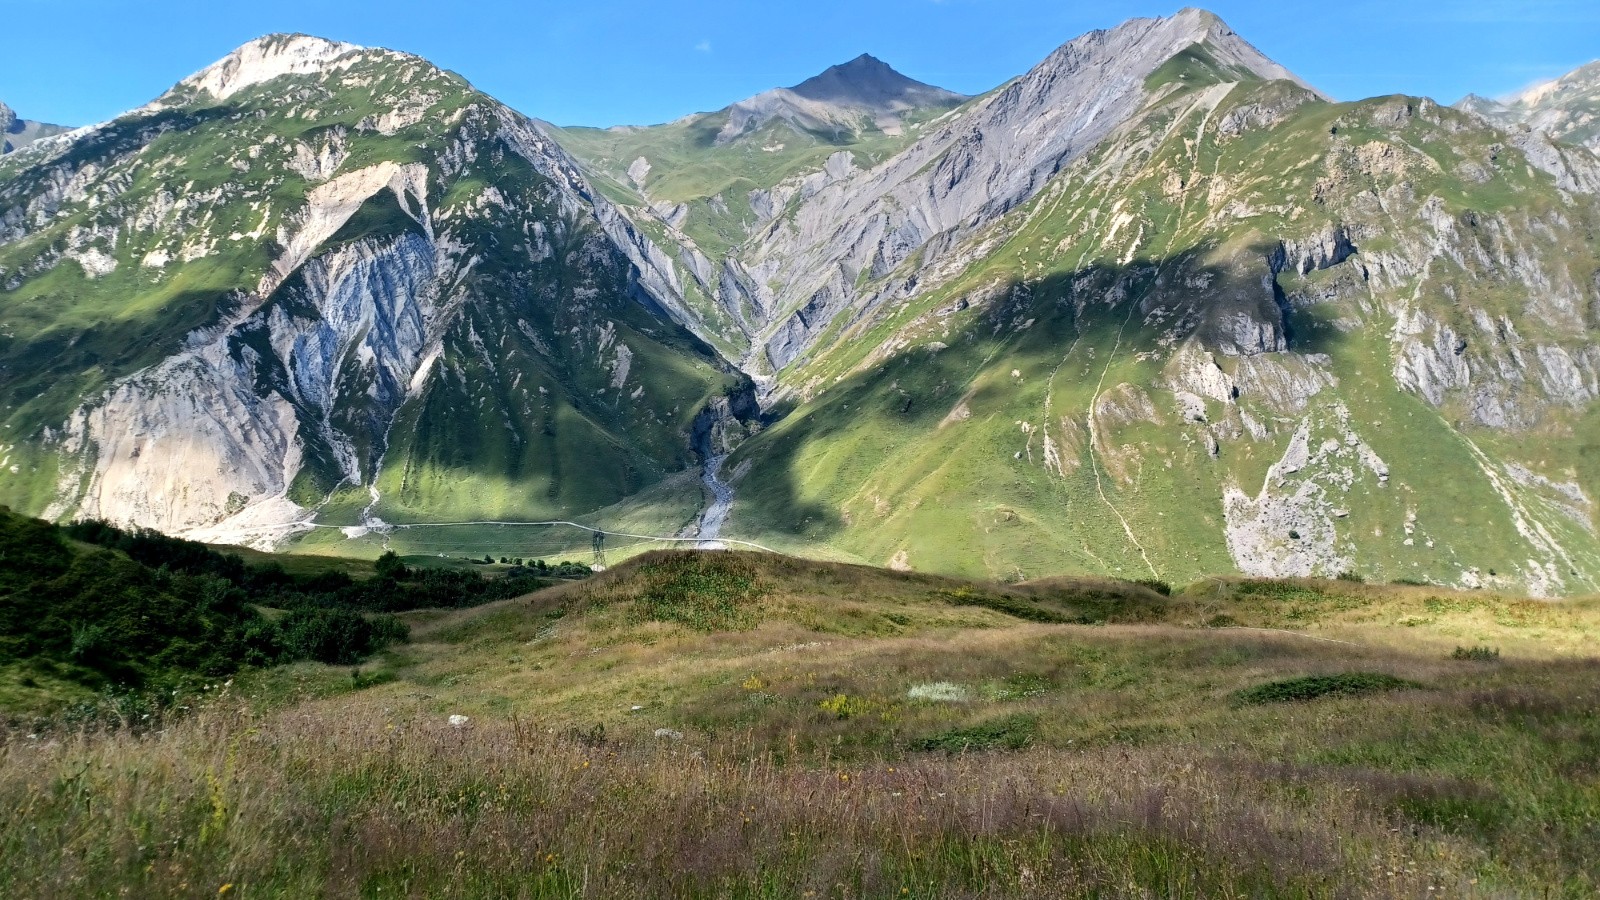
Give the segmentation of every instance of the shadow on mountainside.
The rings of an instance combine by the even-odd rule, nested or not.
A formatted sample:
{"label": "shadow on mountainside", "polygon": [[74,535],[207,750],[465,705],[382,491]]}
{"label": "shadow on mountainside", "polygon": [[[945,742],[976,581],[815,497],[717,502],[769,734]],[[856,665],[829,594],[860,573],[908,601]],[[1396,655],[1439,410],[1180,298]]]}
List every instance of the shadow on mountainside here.
{"label": "shadow on mountainside", "polygon": [[[833,384],[820,375],[814,397],[775,409],[775,424],[741,448],[729,468],[749,459],[751,470],[739,486],[734,531],[788,535],[804,541],[824,541],[852,526],[842,502],[860,500],[869,480],[898,465],[906,466],[892,478],[902,485],[932,472],[916,469],[918,445],[947,424],[1001,414],[1017,397],[1007,373],[1025,372],[1042,380],[1059,371],[1056,392],[1093,386],[1102,375],[1106,390],[1125,380],[1146,389],[1157,385],[1170,348],[1191,338],[1219,357],[1282,352],[1282,347],[1241,346],[1243,336],[1287,340],[1292,354],[1329,353],[1342,341],[1341,332],[1315,310],[1286,301],[1280,288],[1262,284],[1275,243],[1263,238],[1221,264],[1207,264],[1199,252],[1185,252],[1163,260],[1140,260],[1126,266],[1100,266],[951,295],[918,321],[933,326],[876,362],[870,353]],[[991,446],[990,435],[975,429],[962,441],[960,457],[993,455],[996,466],[1011,461],[1010,447]],[[1057,409],[1056,416],[1083,415],[1084,409]],[[1136,375],[1118,376],[1124,365],[1139,369]]]}

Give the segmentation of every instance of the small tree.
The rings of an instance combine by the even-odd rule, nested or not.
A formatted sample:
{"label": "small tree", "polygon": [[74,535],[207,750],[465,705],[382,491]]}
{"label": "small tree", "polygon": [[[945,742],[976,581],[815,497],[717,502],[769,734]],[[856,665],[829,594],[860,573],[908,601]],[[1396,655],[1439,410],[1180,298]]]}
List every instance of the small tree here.
{"label": "small tree", "polygon": [[409,571],[396,552],[390,550],[382,554],[376,562],[375,569],[378,577],[389,578],[395,580],[403,580],[409,575]]}

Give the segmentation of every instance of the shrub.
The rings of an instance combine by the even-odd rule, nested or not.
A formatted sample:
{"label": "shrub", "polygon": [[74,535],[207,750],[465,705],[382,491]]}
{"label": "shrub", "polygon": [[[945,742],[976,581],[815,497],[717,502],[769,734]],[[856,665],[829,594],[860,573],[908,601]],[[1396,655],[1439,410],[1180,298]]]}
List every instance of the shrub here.
{"label": "shrub", "polygon": [[819,709],[841,720],[865,714],[871,711],[874,705],[869,699],[843,694],[839,694],[818,702]]}
{"label": "shrub", "polygon": [[1337,675],[1309,676],[1272,682],[1235,692],[1235,702],[1242,705],[1256,705],[1281,702],[1304,702],[1328,696],[1351,696],[1416,687],[1414,683],[1380,673],[1345,673]]}
{"label": "shrub", "polygon": [[1172,587],[1168,582],[1158,579],[1139,579],[1132,582],[1133,583],[1145,587],[1163,596],[1171,596],[1173,591]]}
{"label": "shrub", "polygon": [[639,620],[677,623],[704,632],[742,629],[756,625],[755,606],[766,592],[750,562],[735,555],[723,553],[690,553],[667,556],[640,566],[638,572],[646,583],[636,602],[634,617]]}
{"label": "shrub", "polygon": [[955,753],[995,749],[1020,750],[1032,743],[1038,723],[1037,715],[1016,715],[993,720],[968,727],[954,730],[917,741],[911,747],[916,750]]}
{"label": "shrub", "polygon": [[1485,662],[1492,662],[1500,660],[1500,649],[1492,648],[1485,646],[1475,646],[1471,648],[1458,647],[1454,651],[1451,658],[1455,660]]}
{"label": "shrub", "polygon": [[375,572],[378,577],[392,579],[397,581],[406,579],[410,573],[408,569],[401,560],[397,553],[391,550],[384,553],[378,558],[375,564]]}
{"label": "shrub", "polygon": [[382,615],[369,618],[358,613],[340,609],[303,608],[292,612],[277,623],[278,643],[284,660],[309,659],[331,664],[353,664],[388,645],[406,640],[410,634],[407,626],[392,616]]}

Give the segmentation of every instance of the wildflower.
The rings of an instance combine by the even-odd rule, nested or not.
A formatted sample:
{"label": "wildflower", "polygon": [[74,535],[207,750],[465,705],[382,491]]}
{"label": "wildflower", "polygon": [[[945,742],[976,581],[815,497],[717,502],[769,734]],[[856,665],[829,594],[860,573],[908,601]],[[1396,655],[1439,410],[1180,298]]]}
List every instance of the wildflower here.
{"label": "wildflower", "polygon": [[465,728],[470,721],[468,716],[458,714],[454,714],[448,717],[448,724],[455,728]]}
{"label": "wildflower", "polygon": [[935,682],[931,683],[913,685],[907,692],[908,699],[930,702],[958,703],[968,701],[971,697],[971,692],[964,686],[949,682]]}
{"label": "wildflower", "polygon": [[232,891],[234,887],[233,883],[224,883],[218,890],[218,895],[224,895]]}

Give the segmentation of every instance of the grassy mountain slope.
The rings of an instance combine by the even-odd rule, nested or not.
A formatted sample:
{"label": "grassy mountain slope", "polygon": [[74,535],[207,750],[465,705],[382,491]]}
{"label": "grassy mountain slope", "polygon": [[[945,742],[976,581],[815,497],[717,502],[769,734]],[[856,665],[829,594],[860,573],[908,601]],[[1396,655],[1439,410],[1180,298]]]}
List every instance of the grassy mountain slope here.
{"label": "grassy mountain slope", "polygon": [[1081,570],[1187,579],[1240,566],[1263,574],[1360,574],[1461,584],[1523,584],[1546,592],[1593,589],[1600,567],[1594,524],[1589,377],[1589,360],[1597,258],[1594,198],[1563,192],[1491,129],[1425,100],[1395,97],[1332,105],[1287,82],[1235,81],[1199,46],[1150,77],[1151,100],[1141,115],[945,264],[918,272],[914,259],[889,279],[918,275],[919,291],[904,300],[845,311],[811,357],[781,373],[795,411],[737,453],[731,465],[746,465],[732,531],[784,547],[824,543],[864,559],[1001,579]]}
{"label": "grassy mountain slope", "polygon": [[[726,122],[726,112],[697,115],[664,125],[605,129],[568,127],[555,132],[564,145],[607,181],[611,191],[623,202],[688,206],[682,230],[710,257],[719,258],[748,238],[759,221],[750,208],[750,193],[771,188],[790,178],[820,171],[830,156],[845,149],[860,155],[859,165],[871,167],[904,147],[922,126],[914,118],[902,135],[889,135],[870,127],[859,133],[820,135],[801,131],[782,121],[771,122],[731,143],[718,145],[715,138]],[[627,171],[640,158],[649,161],[649,172],[635,182]],[[921,118],[931,119],[945,109],[924,112]]]}
{"label": "grassy mountain slope", "polygon": [[280,894],[414,892],[460,896],[884,896],[945,897],[1174,896],[1588,896],[1600,878],[1591,852],[1596,786],[1589,764],[1597,620],[1592,601],[1547,605],[1477,593],[1311,581],[1214,580],[1168,597],[1122,583],[1063,579],[1009,587],[741,554],[654,555],[586,582],[479,610],[411,615],[414,638],[356,685],[345,670],[303,666],[247,681],[159,736],[50,734],[0,743],[0,838],[9,861],[0,883],[10,893]]}

